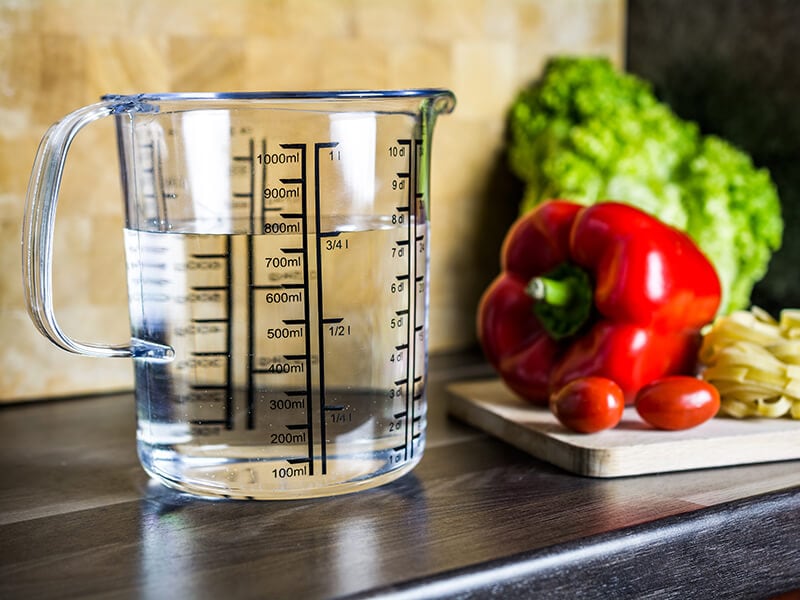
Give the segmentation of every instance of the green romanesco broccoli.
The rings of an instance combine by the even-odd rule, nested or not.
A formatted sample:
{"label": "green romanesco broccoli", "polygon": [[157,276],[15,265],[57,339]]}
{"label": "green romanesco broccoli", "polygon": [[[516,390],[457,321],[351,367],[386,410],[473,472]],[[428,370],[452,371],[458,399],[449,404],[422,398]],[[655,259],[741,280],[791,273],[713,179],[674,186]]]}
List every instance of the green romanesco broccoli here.
{"label": "green romanesco broccoli", "polygon": [[752,288],[766,273],[771,254],[780,247],[783,230],[780,203],[775,186],[766,170],[756,169],[748,156],[719,137],[702,135],[695,124],[681,119],[655,97],[648,83],[632,75],[617,71],[607,59],[590,57],[558,57],[548,63],[541,78],[519,94],[509,111],[509,157],[510,169],[526,183],[522,212],[547,199],[559,196],[588,204],[608,199],[630,203],[687,232],[715,265],[723,287],[722,313],[749,306]]}

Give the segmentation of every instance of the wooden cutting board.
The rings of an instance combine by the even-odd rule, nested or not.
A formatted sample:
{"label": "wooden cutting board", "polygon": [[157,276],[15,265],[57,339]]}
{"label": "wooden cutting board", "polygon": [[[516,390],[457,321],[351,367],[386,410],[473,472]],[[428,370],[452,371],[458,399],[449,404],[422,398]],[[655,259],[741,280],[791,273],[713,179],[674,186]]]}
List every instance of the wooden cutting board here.
{"label": "wooden cutting board", "polygon": [[562,427],[548,409],[527,404],[509,391],[499,379],[460,382],[449,385],[449,410],[452,415],[505,441],[538,458],[577,474],[605,478],[796,459],[800,459],[800,421],[788,419],[751,419],[743,420],[716,418],[696,428],[683,431],[662,431],[651,428],[640,419],[633,407],[626,408],[622,421],[616,428],[590,435],[573,433]]}

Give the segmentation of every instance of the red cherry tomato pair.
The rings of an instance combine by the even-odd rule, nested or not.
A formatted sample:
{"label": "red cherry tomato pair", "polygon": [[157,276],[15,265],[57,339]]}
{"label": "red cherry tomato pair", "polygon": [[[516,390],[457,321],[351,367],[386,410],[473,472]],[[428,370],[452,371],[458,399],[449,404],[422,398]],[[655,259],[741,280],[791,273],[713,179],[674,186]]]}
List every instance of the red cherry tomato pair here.
{"label": "red cherry tomato pair", "polygon": [[[672,376],[657,380],[643,387],[636,395],[635,406],[641,418],[655,428],[669,430],[687,429],[700,425],[714,416],[720,407],[720,397],[716,388],[704,381],[688,376]],[[564,426],[581,433],[592,433],[611,428],[617,425],[621,419],[625,405],[623,392],[614,381],[601,377],[585,377],[571,381],[550,398],[550,410]]]}

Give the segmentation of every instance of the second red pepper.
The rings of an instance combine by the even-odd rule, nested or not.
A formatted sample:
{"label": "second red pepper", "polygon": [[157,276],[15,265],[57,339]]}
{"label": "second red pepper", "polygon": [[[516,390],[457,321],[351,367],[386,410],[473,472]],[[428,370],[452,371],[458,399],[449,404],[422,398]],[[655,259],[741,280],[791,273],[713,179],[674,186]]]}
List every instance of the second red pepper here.
{"label": "second red pepper", "polygon": [[713,267],[688,236],[631,206],[608,202],[586,207],[567,201],[555,200],[544,203],[518,220],[510,230],[503,245],[502,272],[483,295],[478,312],[478,335],[487,358],[510,388],[530,402],[546,405],[550,394],[575,378],[594,375],[610,378],[621,387],[629,404],[642,386],[665,375],[693,373],[701,327],[712,320],[720,304],[720,282]]}

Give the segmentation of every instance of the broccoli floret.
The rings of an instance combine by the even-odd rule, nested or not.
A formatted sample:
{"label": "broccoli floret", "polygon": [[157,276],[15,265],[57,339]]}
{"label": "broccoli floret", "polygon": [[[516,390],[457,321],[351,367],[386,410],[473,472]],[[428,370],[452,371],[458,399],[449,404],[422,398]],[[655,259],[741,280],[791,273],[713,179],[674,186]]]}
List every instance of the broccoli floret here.
{"label": "broccoli floret", "polygon": [[681,119],[656,98],[648,82],[616,70],[608,59],[589,57],[560,57],[549,60],[540,79],[521,91],[510,109],[508,158],[511,170],[527,184],[520,208],[523,213],[548,198],[561,197],[589,204],[608,199],[630,203],[687,232],[715,265],[723,286],[722,313],[748,306],[753,285],[764,276],[772,253],[780,247],[783,229],[780,203],[775,185],[766,169],[756,169],[747,155],[716,136],[702,136],[696,124]]}

